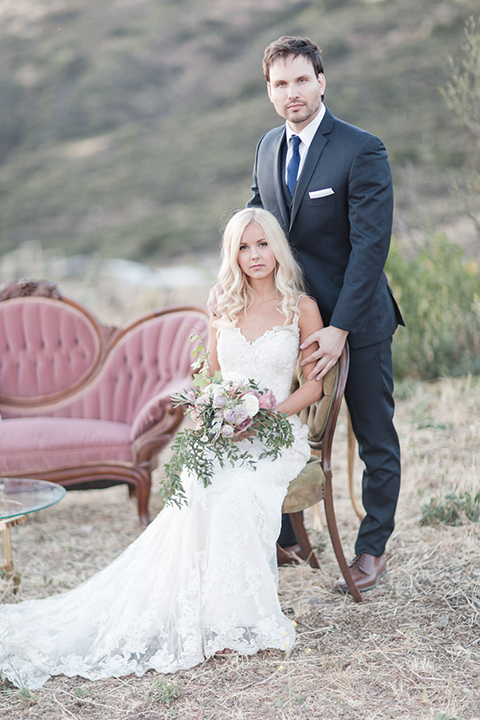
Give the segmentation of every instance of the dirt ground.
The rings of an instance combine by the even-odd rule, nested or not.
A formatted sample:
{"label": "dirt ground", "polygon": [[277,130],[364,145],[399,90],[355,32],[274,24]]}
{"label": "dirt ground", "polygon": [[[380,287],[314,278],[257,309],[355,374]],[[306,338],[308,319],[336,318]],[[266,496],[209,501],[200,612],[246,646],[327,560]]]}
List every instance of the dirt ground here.
{"label": "dirt ground", "polygon": [[[388,576],[358,604],[332,591],[332,584],[339,574],[326,530],[317,536],[321,569],[315,572],[305,565],[280,570],[280,592],[283,609],[296,623],[297,640],[289,656],[279,651],[267,651],[252,657],[214,658],[193,669],[165,678],[151,671],[141,678],[131,677],[95,682],[61,677],[50,680],[42,689],[30,694],[6,684],[0,687],[0,719],[5,720],[59,720],[150,720],[170,717],[185,720],[265,719],[382,720],[386,718],[450,720],[480,720],[480,524],[467,522],[460,527],[420,527],[421,506],[433,495],[446,495],[450,490],[480,488],[480,381],[469,378],[431,383],[405,383],[397,389],[397,424],[402,444],[404,476],[395,532],[388,545]],[[70,588],[108,563],[140,533],[135,507],[123,486],[104,490],[70,493],[57,505],[31,516],[27,523],[12,530],[16,568],[21,574],[21,588],[16,600],[7,581],[0,582],[3,603],[49,595]],[[346,418],[341,414],[333,456],[337,515],[346,554],[350,557],[358,524],[347,494]],[[161,470],[157,470],[151,505],[152,515],[161,509],[157,491]],[[361,469],[358,461],[355,474],[359,486]]]}

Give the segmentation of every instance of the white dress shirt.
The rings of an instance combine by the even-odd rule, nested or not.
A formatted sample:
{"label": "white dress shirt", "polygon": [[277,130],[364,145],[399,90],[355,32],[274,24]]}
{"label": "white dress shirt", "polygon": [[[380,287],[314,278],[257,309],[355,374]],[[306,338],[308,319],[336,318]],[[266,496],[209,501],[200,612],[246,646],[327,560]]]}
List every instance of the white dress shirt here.
{"label": "white dress shirt", "polygon": [[326,109],[324,104],[322,103],[318,115],[299,133],[295,133],[286,121],[286,130],[287,152],[285,167],[285,180],[287,183],[287,168],[293,153],[292,143],[289,141],[293,135],[298,135],[301,141],[299,145],[300,163],[297,178],[299,178],[303,168],[308,150],[311,143],[325,114]]}

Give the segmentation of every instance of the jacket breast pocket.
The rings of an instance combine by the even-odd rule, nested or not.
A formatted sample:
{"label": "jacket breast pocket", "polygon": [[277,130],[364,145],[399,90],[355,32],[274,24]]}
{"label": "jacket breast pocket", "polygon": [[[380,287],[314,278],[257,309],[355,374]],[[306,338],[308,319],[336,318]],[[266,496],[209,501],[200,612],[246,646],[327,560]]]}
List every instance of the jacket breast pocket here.
{"label": "jacket breast pocket", "polygon": [[338,201],[338,196],[334,193],[323,197],[314,198],[308,197],[310,207],[315,208],[319,208],[327,206],[332,204]]}

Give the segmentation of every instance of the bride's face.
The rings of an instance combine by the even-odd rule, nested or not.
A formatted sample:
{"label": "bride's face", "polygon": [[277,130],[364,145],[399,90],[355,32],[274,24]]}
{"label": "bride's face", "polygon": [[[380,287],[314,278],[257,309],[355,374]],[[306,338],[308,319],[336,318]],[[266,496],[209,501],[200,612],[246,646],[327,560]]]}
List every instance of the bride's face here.
{"label": "bride's face", "polygon": [[276,260],[269,246],[262,229],[255,223],[253,222],[248,225],[243,234],[239,248],[238,259],[238,263],[243,273],[248,277],[254,279],[263,279],[273,275],[276,265]]}

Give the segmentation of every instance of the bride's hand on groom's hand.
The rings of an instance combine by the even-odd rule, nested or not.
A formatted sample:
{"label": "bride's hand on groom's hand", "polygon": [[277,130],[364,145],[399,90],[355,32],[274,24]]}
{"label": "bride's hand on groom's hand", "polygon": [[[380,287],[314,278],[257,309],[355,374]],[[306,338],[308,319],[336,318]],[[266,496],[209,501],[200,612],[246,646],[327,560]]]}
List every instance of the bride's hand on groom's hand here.
{"label": "bride's hand on groom's hand", "polygon": [[322,379],[326,374],[336,363],[342,352],[348,335],[348,331],[332,326],[328,326],[310,334],[300,346],[303,351],[314,343],[318,343],[318,349],[313,352],[302,360],[301,365],[304,366],[313,362],[317,362],[315,366],[308,376],[308,380],[316,379],[317,381]]}

